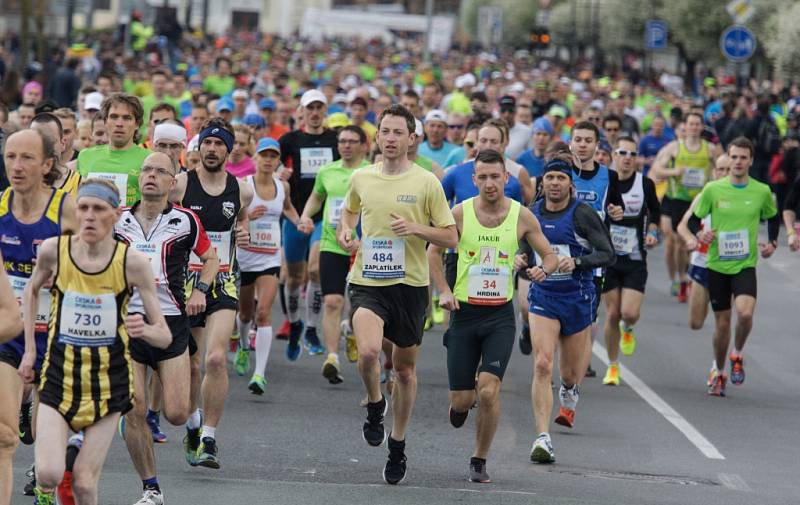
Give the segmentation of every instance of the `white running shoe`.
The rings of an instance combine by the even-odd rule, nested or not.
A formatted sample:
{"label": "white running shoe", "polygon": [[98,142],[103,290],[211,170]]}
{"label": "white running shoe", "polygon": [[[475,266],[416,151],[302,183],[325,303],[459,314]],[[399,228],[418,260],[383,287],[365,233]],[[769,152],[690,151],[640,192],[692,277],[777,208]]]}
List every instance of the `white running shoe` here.
{"label": "white running shoe", "polygon": [[159,491],[151,489],[148,489],[143,492],[142,498],[133,505],[164,505],[164,499],[163,494]]}
{"label": "white running shoe", "polygon": [[530,457],[531,461],[537,463],[555,463],[555,458],[550,436],[546,433],[541,433],[532,446]]}

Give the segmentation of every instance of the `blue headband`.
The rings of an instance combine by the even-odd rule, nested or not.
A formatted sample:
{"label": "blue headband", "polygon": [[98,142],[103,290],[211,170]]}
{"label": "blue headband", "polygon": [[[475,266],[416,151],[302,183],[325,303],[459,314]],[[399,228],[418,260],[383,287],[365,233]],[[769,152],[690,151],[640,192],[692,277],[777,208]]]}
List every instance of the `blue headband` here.
{"label": "blue headband", "polygon": [[224,128],[216,126],[209,126],[200,132],[199,137],[199,144],[202,144],[203,140],[208,137],[216,137],[223,141],[225,144],[229,153],[232,151],[234,140],[233,134]]}
{"label": "blue headband", "polygon": [[78,190],[77,200],[83,197],[94,197],[102,200],[108,203],[114,208],[118,208],[120,204],[120,196],[118,191],[98,182],[101,179],[88,179],[88,181],[81,185]]}
{"label": "blue headband", "polygon": [[553,159],[547,163],[544,167],[543,171],[546,175],[547,172],[559,172],[567,175],[571,180],[573,175],[573,168],[571,164],[559,159]]}

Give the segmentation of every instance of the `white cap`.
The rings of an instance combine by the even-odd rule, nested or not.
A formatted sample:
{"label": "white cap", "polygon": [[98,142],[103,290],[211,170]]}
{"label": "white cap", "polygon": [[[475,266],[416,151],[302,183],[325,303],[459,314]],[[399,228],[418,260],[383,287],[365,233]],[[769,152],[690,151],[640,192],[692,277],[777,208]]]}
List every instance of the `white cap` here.
{"label": "white cap", "polygon": [[183,126],[171,123],[160,123],[154,128],[153,139],[154,144],[160,140],[168,140],[181,143],[185,145],[186,144],[187,132]]}
{"label": "white cap", "polygon": [[84,109],[89,110],[100,110],[103,101],[105,97],[102,93],[98,92],[92,92],[86,95],[84,103]]}
{"label": "white cap", "polygon": [[314,89],[304,92],[301,98],[301,106],[306,107],[312,103],[316,102],[320,102],[327,106],[327,100],[325,96],[321,91]]}
{"label": "white cap", "polygon": [[338,93],[333,96],[333,100],[332,100],[334,104],[338,103],[342,104],[346,104],[349,102],[348,97],[349,96],[342,93]]}
{"label": "white cap", "polygon": [[199,134],[197,134],[191,138],[188,144],[187,148],[187,152],[199,151]]}
{"label": "white cap", "polygon": [[432,109],[425,115],[424,121],[426,124],[433,121],[439,121],[447,123],[447,115],[444,111],[437,109]]}
{"label": "white cap", "polygon": [[423,126],[422,122],[418,119],[415,118],[415,133],[418,137],[422,137],[424,133]]}
{"label": "white cap", "polygon": [[475,76],[470,73],[466,73],[456,78],[454,83],[456,88],[461,89],[465,87],[471,87],[475,86],[477,82]]}
{"label": "white cap", "polygon": [[590,104],[590,106],[598,109],[602,111],[604,108],[604,102],[600,99],[594,99]]}
{"label": "white cap", "polygon": [[236,89],[232,94],[232,98],[235,99],[240,98],[244,99],[248,99],[249,97],[249,93],[244,89]]}

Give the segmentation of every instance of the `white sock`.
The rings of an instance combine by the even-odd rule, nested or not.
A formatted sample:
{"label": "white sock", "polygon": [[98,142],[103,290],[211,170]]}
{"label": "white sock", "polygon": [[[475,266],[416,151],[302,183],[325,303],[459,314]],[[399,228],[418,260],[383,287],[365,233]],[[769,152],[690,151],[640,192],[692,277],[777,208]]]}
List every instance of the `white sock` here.
{"label": "white sock", "polygon": [[569,388],[567,388],[565,383],[562,382],[559,395],[561,406],[573,410],[575,410],[577,404],[579,399],[579,388],[576,384]]}
{"label": "white sock", "polygon": [[237,319],[239,334],[239,344],[241,349],[247,350],[249,346],[249,333],[251,325],[251,321],[245,322],[238,318]]}
{"label": "white sock", "polygon": [[333,357],[338,365],[339,361],[338,353],[328,353],[328,358]]}
{"label": "white sock", "polygon": [[294,323],[300,320],[299,311],[299,303],[300,291],[299,286],[293,289],[290,289],[288,283],[285,286],[285,294],[287,306],[287,315],[290,323]]}
{"label": "white sock", "polygon": [[215,427],[207,426],[208,425],[203,425],[202,430],[202,438],[210,438],[215,439]]}
{"label": "white sock", "polygon": [[306,323],[307,327],[316,328],[319,324],[322,305],[322,298],[321,287],[319,283],[311,281],[309,281],[307,286],[306,295]]}
{"label": "white sock", "polygon": [[273,330],[271,326],[264,327],[257,327],[255,352],[256,358],[254,373],[263,377],[267,363],[273,339]]}
{"label": "white sock", "polygon": [[192,429],[196,429],[201,427],[201,419],[200,410],[196,409],[189,417],[186,424],[187,428]]}

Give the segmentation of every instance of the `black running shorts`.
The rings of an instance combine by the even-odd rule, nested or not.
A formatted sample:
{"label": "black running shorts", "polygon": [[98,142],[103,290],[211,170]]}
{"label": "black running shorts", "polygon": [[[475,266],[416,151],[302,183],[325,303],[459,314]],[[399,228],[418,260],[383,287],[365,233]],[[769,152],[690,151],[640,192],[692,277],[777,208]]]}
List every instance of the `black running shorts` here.
{"label": "black running shorts", "polygon": [[397,284],[386,286],[367,286],[350,284],[351,311],[350,316],[351,324],[353,315],[360,308],[367,309],[374,313],[384,321],[384,337],[399,347],[410,347],[421,344],[422,340],[426,311],[428,304],[428,286],[418,287],[402,284]]}

